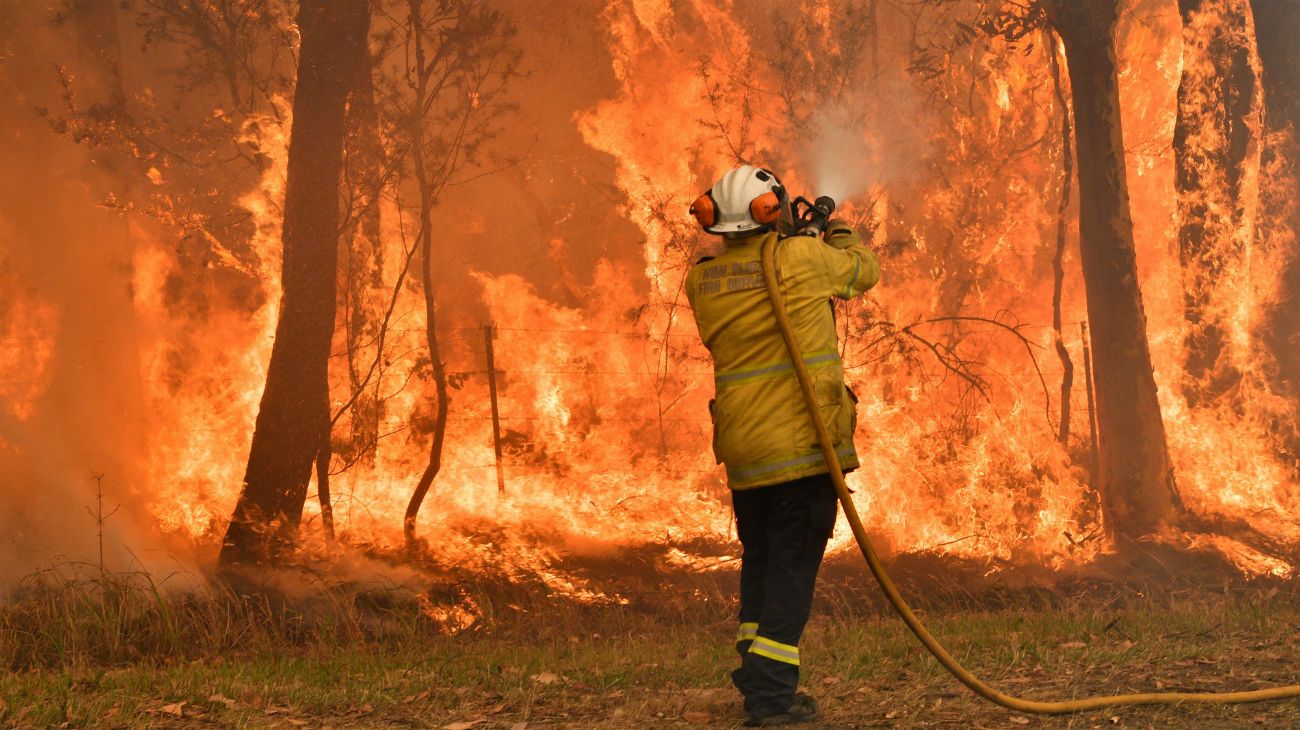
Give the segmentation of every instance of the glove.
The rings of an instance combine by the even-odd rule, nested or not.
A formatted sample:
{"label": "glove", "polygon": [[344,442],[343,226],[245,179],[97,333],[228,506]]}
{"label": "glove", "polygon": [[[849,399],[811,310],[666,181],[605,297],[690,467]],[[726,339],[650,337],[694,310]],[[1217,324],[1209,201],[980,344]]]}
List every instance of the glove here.
{"label": "glove", "polygon": [[863,242],[862,236],[852,228],[850,224],[841,219],[833,219],[827,224],[824,239],[827,244],[836,248],[843,249]]}

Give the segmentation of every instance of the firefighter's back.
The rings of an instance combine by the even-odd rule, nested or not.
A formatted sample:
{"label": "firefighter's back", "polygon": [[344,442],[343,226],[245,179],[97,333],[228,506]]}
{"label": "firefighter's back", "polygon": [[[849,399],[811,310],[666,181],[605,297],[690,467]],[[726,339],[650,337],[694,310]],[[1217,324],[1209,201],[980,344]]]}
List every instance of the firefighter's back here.
{"label": "firefighter's back", "polygon": [[[764,244],[778,234],[769,232],[732,241],[718,257],[701,261],[688,275],[687,290],[703,341],[714,358],[716,396],[712,406],[715,456],[726,465],[729,485],[734,489],[746,489],[825,472],[826,468],[802,402],[790,359],[775,324],[759,258]],[[777,241],[776,266],[784,302],[802,347],[804,361],[813,373],[823,413],[829,423],[847,468],[858,465],[852,445],[853,403],[843,384],[830,295],[851,295],[856,288],[867,289],[878,274],[863,277],[852,271],[864,265],[845,263],[837,279],[835,266],[827,266],[825,243],[816,238],[797,236]],[[867,268],[876,265],[872,257]]]}

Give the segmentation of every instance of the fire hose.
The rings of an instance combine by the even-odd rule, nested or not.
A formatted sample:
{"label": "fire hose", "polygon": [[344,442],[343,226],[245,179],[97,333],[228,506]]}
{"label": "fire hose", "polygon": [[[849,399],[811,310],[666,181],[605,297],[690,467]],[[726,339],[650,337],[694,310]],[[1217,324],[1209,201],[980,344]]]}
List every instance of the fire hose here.
{"label": "fire hose", "polygon": [[[872,574],[892,606],[919,641],[950,674],[982,698],[1012,710],[1037,714],[1064,714],[1117,706],[1164,705],[1187,703],[1246,703],[1300,697],[1300,684],[1248,691],[1224,692],[1170,692],[1109,695],[1069,700],[1044,701],[1012,696],[992,686],[964,667],[926,628],[897,589],[874,549],[850,495],[831,435],[821,414],[812,381],[783,302],[774,260],[777,237],[770,237],[761,248],[761,262],[764,279],[777,324],[789,354],[824,457],[849,526]],[[819,236],[834,207],[834,200],[824,197],[818,199],[802,222],[806,224],[800,233]]]}

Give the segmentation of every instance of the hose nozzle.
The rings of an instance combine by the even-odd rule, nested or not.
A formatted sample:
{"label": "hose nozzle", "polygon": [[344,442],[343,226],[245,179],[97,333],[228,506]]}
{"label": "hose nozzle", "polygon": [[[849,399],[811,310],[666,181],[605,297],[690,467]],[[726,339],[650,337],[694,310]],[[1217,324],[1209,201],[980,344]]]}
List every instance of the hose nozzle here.
{"label": "hose nozzle", "polygon": [[797,234],[817,237],[821,235],[836,207],[836,201],[829,196],[820,196],[811,202],[801,196],[794,201],[794,207],[798,222]]}

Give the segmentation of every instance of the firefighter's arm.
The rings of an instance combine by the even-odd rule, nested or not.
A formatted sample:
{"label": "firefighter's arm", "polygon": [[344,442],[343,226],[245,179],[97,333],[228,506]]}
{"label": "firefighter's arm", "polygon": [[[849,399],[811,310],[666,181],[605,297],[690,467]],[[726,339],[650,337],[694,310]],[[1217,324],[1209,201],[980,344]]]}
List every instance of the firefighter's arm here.
{"label": "firefighter's arm", "polygon": [[867,291],[878,283],[880,276],[880,267],[876,256],[868,249],[862,236],[844,221],[834,220],[828,225],[824,240],[826,245],[818,247],[825,269],[830,289],[829,294],[844,299],[851,299]]}

